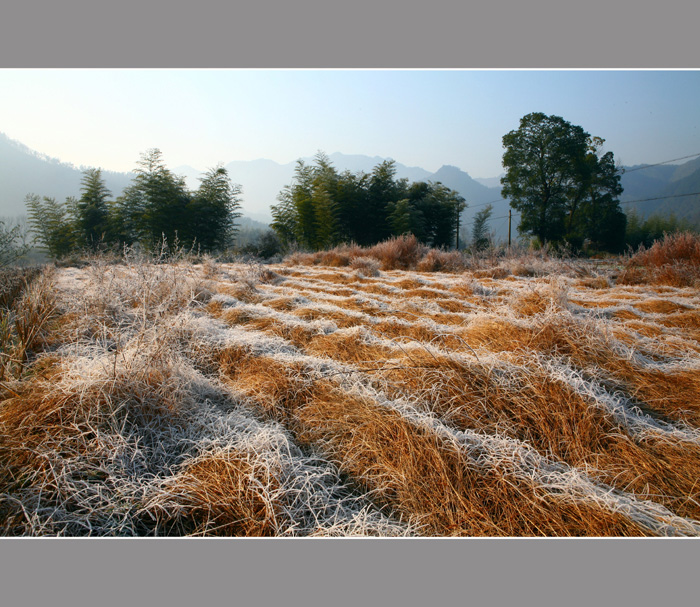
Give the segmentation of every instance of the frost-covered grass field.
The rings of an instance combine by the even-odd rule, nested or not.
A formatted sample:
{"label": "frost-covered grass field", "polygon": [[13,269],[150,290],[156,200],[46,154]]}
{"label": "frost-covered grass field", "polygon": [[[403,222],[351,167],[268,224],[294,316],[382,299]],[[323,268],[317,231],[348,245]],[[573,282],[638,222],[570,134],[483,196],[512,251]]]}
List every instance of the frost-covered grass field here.
{"label": "frost-covered grass field", "polygon": [[[391,269],[377,257],[353,255],[329,267],[339,256],[295,258],[278,265],[173,262],[159,263],[127,255],[119,264],[97,259],[83,267],[53,268],[35,279],[3,318],[0,393],[0,533],[5,535],[492,536],[700,536],[700,295],[691,261],[668,264],[572,261],[529,255],[484,261],[449,272]],[[439,253],[412,265],[434,270]]]}

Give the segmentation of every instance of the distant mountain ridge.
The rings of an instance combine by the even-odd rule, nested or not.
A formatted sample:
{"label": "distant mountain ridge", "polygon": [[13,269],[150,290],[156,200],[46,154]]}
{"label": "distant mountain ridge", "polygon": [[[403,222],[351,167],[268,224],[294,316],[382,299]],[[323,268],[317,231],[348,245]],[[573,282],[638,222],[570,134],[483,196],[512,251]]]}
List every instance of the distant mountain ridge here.
{"label": "distant mountain ridge", "polygon": [[[66,197],[79,195],[81,180],[83,176],[82,169],[73,165],[34,151],[23,144],[11,139],[0,132],[0,216],[16,216],[26,213],[24,200],[27,194],[54,197],[62,202]],[[103,170],[102,175],[113,196],[118,196],[131,181],[133,174]]]}
{"label": "distant mountain ridge", "polygon": [[[26,214],[24,199],[28,193],[54,197],[59,200],[79,195],[83,169],[39,153],[0,132],[0,217]],[[621,200],[624,211],[634,209],[643,217],[656,213],[684,218],[700,225],[700,195],[677,197],[681,194],[700,192],[700,157],[683,164],[627,167],[621,179],[624,190]],[[396,176],[414,181],[438,181],[460,193],[469,205],[462,215],[462,227],[468,230],[475,214],[490,203],[493,207],[491,226],[498,238],[506,238],[509,202],[501,198],[500,178],[474,179],[465,170],[447,164],[434,172],[396,162]],[[242,185],[242,208],[245,216],[267,223],[271,220],[270,206],[277,203],[277,197],[283,187],[292,181],[296,162],[281,164],[267,158],[248,161],[232,161],[225,165],[233,182]],[[328,156],[337,170],[368,173],[386,158],[356,154],[350,155],[336,152]],[[103,169],[103,177],[114,198],[119,196],[133,178],[133,173],[119,173]],[[172,169],[174,173],[183,176],[191,189],[197,189],[203,170],[184,165]],[[514,238],[516,234],[517,217],[515,213],[512,228]],[[629,202],[647,198],[660,198],[645,202]],[[313,157],[304,157],[304,161],[313,163]]]}
{"label": "distant mountain ridge", "polygon": [[644,169],[644,165],[625,167],[626,171],[622,176],[621,181],[624,191],[620,198],[624,211],[635,210],[643,219],[655,213],[664,216],[674,215],[679,219],[684,219],[700,227],[700,156],[681,165],[672,164],[652,166]]}

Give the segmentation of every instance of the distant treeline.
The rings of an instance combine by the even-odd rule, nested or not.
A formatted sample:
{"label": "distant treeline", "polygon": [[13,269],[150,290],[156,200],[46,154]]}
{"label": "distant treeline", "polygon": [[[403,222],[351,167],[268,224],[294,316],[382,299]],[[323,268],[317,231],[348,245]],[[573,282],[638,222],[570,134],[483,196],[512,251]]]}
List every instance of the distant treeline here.
{"label": "distant treeline", "polygon": [[654,242],[662,240],[666,234],[672,234],[682,232],[698,233],[698,226],[692,222],[686,219],[677,219],[675,215],[663,216],[655,214],[643,220],[634,210],[626,214],[627,218],[625,240],[627,246],[635,250],[641,246],[648,248],[652,246]]}
{"label": "distant treeline", "polygon": [[394,236],[413,233],[420,242],[435,247],[451,247],[455,244],[459,215],[466,205],[459,193],[439,183],[425,182],[409,183],[408,178],[396,179],[395,161],[384,161],[374,167],[370,174],[346,171],[339,173],[324,153],[318,153],[312,165],[299,160],[296,166],[293,182],[284,188],[278,197],[279,204],[272,206],[273,221],[271,225],[283,243],[296,245],[309,250],[323,250],[344,242],[353,242],[363,246],[372,245]]}
{"label": "distant treeline", "polygon": [[236,231],[235,219],[240,216],[240,186],[232,183],[226,170],[219,166],[208,171],[201,180],[199,188],[195,191],[188,190],[182,177],[177,176],[165,167],[159,149],[152,149],[143,154],[137,165],[133,181],[117,199],[110,200],[111,195],[102,178],[100,169],[88,169],[84,171],[79,198],[69,197],[63,204],[52,198],[29,194],[26,198],[30,226],[41,246],[54,258],[61,258],[77,250],[93,250],[118,245],[140,245],[147,249],[152,249],[164,241],[171,244],[176,242],[187,248],[194,247],[203,252],[221,251],[233,245]]}

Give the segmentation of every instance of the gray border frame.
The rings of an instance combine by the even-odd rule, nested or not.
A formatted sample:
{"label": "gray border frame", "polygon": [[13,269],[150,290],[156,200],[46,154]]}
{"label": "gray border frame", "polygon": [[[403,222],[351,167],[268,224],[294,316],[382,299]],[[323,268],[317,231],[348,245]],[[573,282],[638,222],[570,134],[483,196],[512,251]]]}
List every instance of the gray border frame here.
{"label": "gray border frame", "polygon": [[[40,67],[323,68],[698,68],[697,10],[684,1],[670,0],[662,4],[645,1],[594,0],[574,3],[560,0],[502,1],[458,4],[453,1],[378,0],[273,2],[262,0],[226,4],[206,0],[194,3],[160,0],[106,2],[99,0],[10,0],[0,20],[0,68]],[[515,600],[539,605],[640,604],[679,604],[694,589],[700,544],[697,540],[548,539],[304,540],[107,539],[103,540],[1,538],[0,596],[6,605],[124,603],[203,604],[217,599],[239,605],[267,605],[282,602],[318,604],[445,604],[449,601],[478,605],[504,604]]]}
{"label": "gray border frame", "polygon": [[700,10],[685,0],[667,0],[661,3],[644,0],[568,0],[483,0],[477,3],[458,3],[453,0],[342,0],[298,0],[294,1],[248,0],[228,3],[212,0],[123,0],[119,2],[99,0],[9,0],[3,7],[0,23],[0,67],[151,67],[210,68],[233,67],[262,68],[656,68],[698,68],[697,18]]}

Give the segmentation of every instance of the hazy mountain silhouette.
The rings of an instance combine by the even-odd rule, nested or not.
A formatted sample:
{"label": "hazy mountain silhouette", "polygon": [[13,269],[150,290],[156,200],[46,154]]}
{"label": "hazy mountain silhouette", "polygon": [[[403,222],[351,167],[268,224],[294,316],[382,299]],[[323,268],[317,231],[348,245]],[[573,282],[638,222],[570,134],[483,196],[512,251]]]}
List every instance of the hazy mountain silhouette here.
{"label": "hazy mountain silhouette", "polygon": [[[67,196],[78,196],[80,191],[80,183],[83,176],[81,168],[75,166],[36,152],[19,142],[11,139],[0,132],[0,216],[18,216],[26,213],[25,198],[28,193],[52,197],[63,202]],[[118,196],[133,178],[132,174],[103,170],[102,174],[106,184],[114,197]]]}
{"label": "hazy mountain silhouette", "polygon": [[653,214],[668,215],[673,214],[679,219],[685,219],[700,226],[700,194],[686,195],[700,192],[700,157],[679,165],[664,165],[642,168],[644,165],[625,167],[627,172],[622,175],[621,181],[624,191],[621,197],[622,207],[625,211],[634,210],[641,216],[645,218]]}
{"label": "hazy mountain silhouette", "polygon": [[501,173],[499,176],[487,178],[474,178],[474,180],[483,185],[490,188],[501,188],[500,178],[505,174]]}

